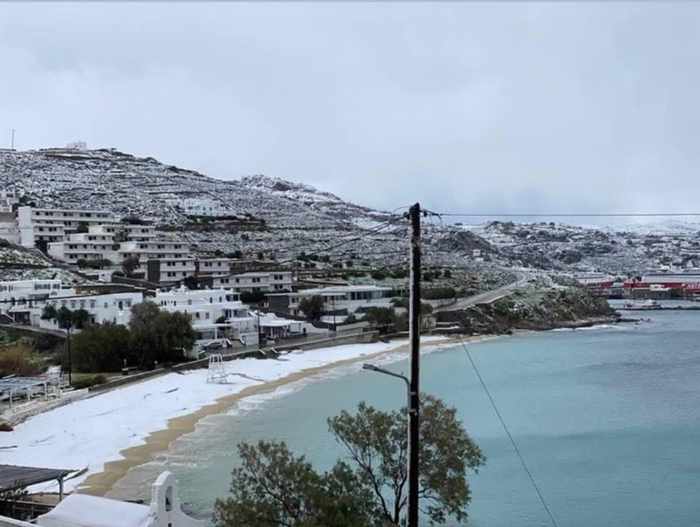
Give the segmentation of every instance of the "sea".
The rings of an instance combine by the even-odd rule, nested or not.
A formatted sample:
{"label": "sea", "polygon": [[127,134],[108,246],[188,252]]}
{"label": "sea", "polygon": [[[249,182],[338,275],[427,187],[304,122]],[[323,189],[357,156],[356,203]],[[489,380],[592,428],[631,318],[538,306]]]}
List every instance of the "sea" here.
{"label": "sea", "polygon": [[[700,311],[647,311],[625,313],[641,321],[574,330],[557,330],[502,337],[467,345],[472,357],[559,527],[698,527],[700,519]],[[238,463],[236,444],[264,439],[285,440],[294,452],[305,455],[319,470],[328,468],[345,453],[328,431],[326,419],[363,401],[386,410],[405,404],[405,388],[401,380],[360,369],[360,364],[342,367],[282,388],[272,395],[245,400],[225,414],[206,417],[194,432],[177,440],[168,451],[152,462],[132,470],[127,477],[147,497],[148,485],[163,468],[173,471],[179,479],[181,497],[188,510],[200,517],[210,517],[215,498],[229,493],[231,469]],[[421,357],[422,391],[438,396],[457,409],[460,420],[488,458],[485,465],[468,479],[473,493],[466,525],[481,527],[546,526],[553,525],[469,362],[462,345],[439,348]],[[405,355],[385,356],[383,366],[399,373],[409,371]]]}

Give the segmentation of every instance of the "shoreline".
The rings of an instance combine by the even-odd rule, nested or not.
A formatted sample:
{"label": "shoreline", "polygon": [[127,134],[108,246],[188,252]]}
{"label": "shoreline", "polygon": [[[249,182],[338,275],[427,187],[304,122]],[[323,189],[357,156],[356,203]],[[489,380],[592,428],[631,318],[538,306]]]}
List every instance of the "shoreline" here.
{"label": "shoreline", "polygon": [[[246,387],[237,392],[222,396],[190,413],[169,419],[165,428],[149,433],[145,438],[142,444],[119,450],[120,459],[105,462],[101,471],[91,474],[75,488],[76,492],[98,496],[105,496],[112,490],[119,480],[126,476],[129,470],[153,460],[160,453],[167,451],[171,444],[179,438],[194,431],[199,422],[206,417],[223,413],[245,398],[273,392],[283,386],[341,367],[363,361],[395,353],[407,353],[409,344],[405,342],[389,349],[336,361],[320,366],[306,368],[274,380]],[[422,343],[422,349],[456,344],[462,341],[469,342],[477,342],[497,337],[499,335],[481,335],[456,338],[449,336],[436,340]]]}

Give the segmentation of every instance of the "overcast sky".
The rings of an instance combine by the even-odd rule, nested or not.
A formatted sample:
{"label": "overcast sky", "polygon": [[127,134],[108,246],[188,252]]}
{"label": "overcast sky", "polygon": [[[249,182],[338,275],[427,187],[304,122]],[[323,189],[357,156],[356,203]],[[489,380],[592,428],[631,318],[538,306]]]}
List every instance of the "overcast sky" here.
{"label": "overcast sky", "polygon": [[110,147],[195,169],[224,180],[258,173],[305,182],[363,204],[388,210],[418,200],[434,209],[483,212],[690,211],[698,204],[700,139],[700,3],[404,3],[131,4],[127,3],[28,4],[0,2],[0,144],[9,143],[9,128],[17,128],[17,148],[56,146],[80,139],[95,147]]}

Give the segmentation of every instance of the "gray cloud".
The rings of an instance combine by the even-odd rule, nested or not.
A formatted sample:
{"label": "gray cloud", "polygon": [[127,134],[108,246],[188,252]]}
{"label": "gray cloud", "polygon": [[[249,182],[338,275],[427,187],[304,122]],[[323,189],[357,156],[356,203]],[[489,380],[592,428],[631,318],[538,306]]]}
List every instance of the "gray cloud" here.
{"label": "gray cloud", "polygon": [[363,204],[389,209],[418,199],[435,209],[508,212],[569,211],[692,210],[696,202],[700,110],[697,103],[700,5],[693,3],[424,3],[208,4],[0,4],[0,129],[17,128],[20,148],[60,145],[79,138],[95,146],[110,146],[192,168],[226,180],[255,172],[307,182]]}

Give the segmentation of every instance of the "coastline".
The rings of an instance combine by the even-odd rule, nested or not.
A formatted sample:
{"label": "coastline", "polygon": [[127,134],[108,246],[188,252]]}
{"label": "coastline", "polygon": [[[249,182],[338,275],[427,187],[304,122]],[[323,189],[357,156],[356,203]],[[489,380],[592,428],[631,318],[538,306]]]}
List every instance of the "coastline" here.
{"label": "coastline", "polygon": [[[248,397],[275,392],[280,387],[341,367],[395,353],[408,353],[408,343],[404,341],[384,350],[335,361],[319,366],[306,368],[274,380],[248,386],[237,392],[222,396],[190,413],[185,415],[174,417],[168,420],[165,428],[149,433],[141,444],[120,450],[120,459],[105,462],[101,471],[90,474],[81,484],[76,487],[77,492],[99,496],[108,495],[118,481],[124,477],[130,469],[151,461],[160,453],[167,451],[172,442],[185,435],[195,431],[197,425],[204,417],[224,413],[236,404]],[[464,341],[474,342],[497,337],[488,335],[456,338],[448,336],[421,342],[422,349],[447,346]],[[304,353],[310,353],[321,350],[311,350]]]}

